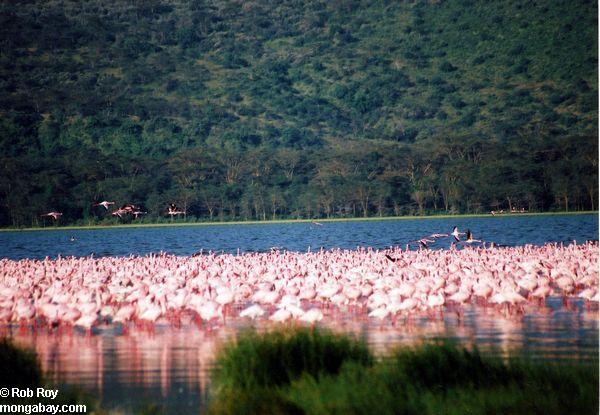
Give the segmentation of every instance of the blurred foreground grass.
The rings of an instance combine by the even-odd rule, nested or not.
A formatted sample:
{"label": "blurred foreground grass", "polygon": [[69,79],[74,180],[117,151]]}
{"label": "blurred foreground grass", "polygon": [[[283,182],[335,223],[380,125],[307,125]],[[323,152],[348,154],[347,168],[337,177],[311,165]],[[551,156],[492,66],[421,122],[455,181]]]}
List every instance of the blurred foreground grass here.
{"label": "blurred foreground grass", "polygon": [[434,344],[400,349],[385,358],[374,359],[363,342],[344,335],[337,335],[323,330],[303,328],[277,330],[264,333],[246,332],[220,350],[212,379],[212,395],[208,410],[212,414],[486,414],[598,414],[598,364],[538,362],[523,358],[502,359],[480,354],[477,349],[465,349],[449,343]]}
{"label": "blurred foreground grass", "polygon": [[[211,380],[211,398],[206,409],[211,414],[505,414],[598,414],[598,363],[555,363],[535,361],[523,357],[504,359],[480,353],[477,349],[466,349],[447,342],[433,343],[411,348],[401,348],[385,357],[376,359],[363,341],[315,328],[286,328],[260,333],[248,330],[220,349]],[[34,353],[17,347],[8,340],[0,338],[0,387],[36,388],[47,384]],[[87,414],[105,414],[110,412],[100,407],[99,402],[87,393],[75,388],[61,388],[58,398],[45,404],[87,404]],[[159,414],[162,407],[150,405],[139,414]],[[0,403],[36,403],[29,399],[0,399]]]}

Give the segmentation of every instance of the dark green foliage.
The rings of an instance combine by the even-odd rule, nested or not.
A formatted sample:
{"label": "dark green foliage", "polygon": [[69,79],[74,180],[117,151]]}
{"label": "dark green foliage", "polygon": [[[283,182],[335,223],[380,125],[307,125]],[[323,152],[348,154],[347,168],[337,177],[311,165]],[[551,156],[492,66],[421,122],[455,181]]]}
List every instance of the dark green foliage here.
{"label": "dark green foliage", "polygon": [[[187,220],[339,216],[437,212],[474,212],[515,205],[533,210],[569,210],[596,209],[597,189],[597,2],[544,1],[525,5],[522,1],[360,2],[308,0],[303,2],[235,1],[102,2],[95,0],[0,3],[0,226],[44,225],[38,214],[56,209],[64,213],[60,223],[113,223],[106,213],[89,208],[94,200],[106,199],[154,206],[144,220],[159,221],[168,202],[187,206]],[[526,184],[491,196],[479,190],[497,179],[485,165],[491,162],[524,168],[514,174]],[[372,150],[389,156],[378,163],[362,162],[360,175],[352,164],[338,165],[344,147],[355,149],[353,160],[368,159]],[[539,153],[561,154],[564,143],[573,140],[581,145],[575,157],[535,163]],[[547,172],[565,169],[556,165],[559,160],[567,162],[572,175],[568,187]],[[298,150],[303,154],[293,166],[279,153]],[[485,141],[485,151],[470,158],[472,141]],[[202,188],[219,189],[220,198],[206,198]],[[266,153],[257,172],[253,151]],[[281,202],[268,202],[271,194],[284,194]],[[188,163],[178,171],[173,168],[183,157]],[[406,163],[407,156],[419,163]],[[303,199],[316,201],[311,207]]]}
{"label": "dark green foliage", "polygon": [[[338,377],[324,377],[318,380],[307,376],[294,384],[287,393],[291,401],[307,414],[368,414],[374,412],[384,414],[524,414],[593,414],[598,412],[597,392],[598,377],[593,366],[581,367],[534,363],[492,363],[505,373],[503,377],[488,381],[488,386],[478,386],[468,382],[453,382],[449,377],[444,384],[425,386],[414,379],[407,377],[395,367],[385,367],[381,364],[369,369],[355,365],[345,366]],[[436,366],[435,357],[430,355],[434,360],[429,370],[446,369],[446,365]],[[466,358],[458,363],[458,371],[461,364],[472,365]],[[410,367],[410,362],[405,362],[404,367]],[[486,361],[495,360],[485,356]]]}
{"label": "dark green foliage", "polygon": [[[293,331],[271,332],[264,335],[247,335],[239,345],[230,345],[217,361],[217,365],[223,365],[233,369],[221,371],[213,380],[213,393],[208,412],[216,414],[304,413],[309,414],[532,414],[597,414],[598,364],[558,363],[538,362],[523,358],[502,359],[483,354],[476,349],[466,349],[447,343],[400,349],[391,355],[373,363],[371,359],[343,359],[342,366],[334,371],[322,370],[312,371],[307,364],[304,371],[275,369],[271,372],[258,368],[261,364],[272,369],[280,365],[282,359],[287,362],[310,360],[314,350],[325,341],[322,335],[307,337],[305,332],[299,333],[303,347],[294,346],[299,340],[282,343],[283,338],[291,339],[296,336]],[[310,347],[307,341],[316,343]]]}
{"label": "dark green foliage", "polygon": [[41,385],[42,378],[41,371],[37,358],[34,352],[16,347],[7,337],[0,340],[0,387],[34,388]]}
{"label": "dark green foliage", "polygon": [[598,382],[598,370],[594,364],[585,365],[557,364],[510,359],[506,361],[493,357],[480,355],[477,350],[467,350],[446,344],[442,345],[427,345],[414,349],[401,349],[392,357],[369,369],[354,365],[345,366],[339,376],[316,379],[307,376],[293,385],[289,393],[290,399],[307,413],[369,413],[376,407],[378,413],[437,414],[558,414],[562,413],[591,414],[598,412],[597,392]]}
{"label": "dark green foliage", "polygon": [[306,413],[279,392],[279,390],[273,388],[255,387],[250,389],[243,389],[235,390],[229,389],[219,392],[218,397],[211,401],[207,413],[211,414],[228,415],[260,415],[264,414],[281,415],[300,415]]}

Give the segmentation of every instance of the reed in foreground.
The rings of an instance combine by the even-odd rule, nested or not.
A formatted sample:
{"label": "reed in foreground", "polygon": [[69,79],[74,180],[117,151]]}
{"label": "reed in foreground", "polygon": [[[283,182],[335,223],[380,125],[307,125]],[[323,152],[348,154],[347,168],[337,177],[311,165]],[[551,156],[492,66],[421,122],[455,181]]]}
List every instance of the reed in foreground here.
{"label": "reed in foreground", "polygon": [[226,346],[218,357],[209,412],[216,414],[257,414],[261,413],[286,414],[464,414],[598,414],[598,365],[534,362],[525,358],[504,360],[491,356],[483,355],[476,349],[465,349],[449,343],[429,344],[414,348],[401,348],[391,355],[376,361],[369,353],[363,342],[321,330],[288,329],[260,334],[252,332],[243,334],[237,341]]}
{"label": "reed in foreground", "polygon": [[238,389],[250,389],[254,387],[276,387],[287,386],[294,380],[306,374],[316,377],[322,374],[337,375],[344,363],[351,361],[367,366],[373,363],[373,358],[364,342],[358,341],[349,337],[315,329],[300,328],[276,330],[261,334],[251,331],[246,331],[239,336],[236,342],[225,345],[219,354],[217,365],[212,378],[221,388]]}

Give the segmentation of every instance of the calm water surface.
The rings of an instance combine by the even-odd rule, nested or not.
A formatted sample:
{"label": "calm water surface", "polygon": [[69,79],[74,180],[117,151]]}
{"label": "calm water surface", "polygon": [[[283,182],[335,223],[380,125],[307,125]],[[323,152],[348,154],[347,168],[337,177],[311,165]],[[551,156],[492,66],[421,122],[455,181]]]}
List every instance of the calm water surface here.
{"label": "calm water surface", "polygon": [[[0,256],[14,259],[88,255],[109,256],[141,255],[160,251],[180,255],[189,255],[200,250],[232,253],[268,250],[273,247],[301,252],[322,248],[354,248],[361,246],[384,248],[405,243],[432,233],[449,232],[454,224],[461,229],[470,228],[477,238],[505,245],[537,244],[592,240],[598,240],[598,215],[578,215],[574,216],[516,216],[481,218],[412,220],[324,223],[323,227],[306,223],[296,224],[237,225],[190,227],[112,229],[68,231],[14,232],[0,233]],[[178,328],[158,327],[154,333],[133,331],[125,335],[113,327],[103,327],[96,335],[88,336],[80,332],[51,332],[0,326],[0,335],[12,336],[18,343],[35,349],[52,381],[57,384],[79,385],[101,399],[103,406],[131,414],[149,403],[157,403],[169,414],[199,413],[205,401],[211,365],[219,345],[249,323],[235,319],[228,321],[225,327],[208,332],[192,327]],[[538,359],[598,361],[598,309],[588,309],[580,300],[564,305],[560,298],[549,298],[545,307],[527,309],[523,316],[507,317],[480,307],[467,308],[460,320],[454,311],[448,309],[443,316],[421,316],[408,321],[400,318],[396,323],[367,320],[349,315],[337,320],[333,329],[365,338],[375,351],[382,354],[399,345],[408,345],[439,337],[450,337],[466,345],[474,344],[502,355],[515,352],[528,354]]]}
{"label": "calm water surface", "polygon": [[[470,228],[476,238],[505,245],[542,244],[549,242],[560,242],[569,243],[573,241],[598,240],[598,215],[512,216],[477,218],[394,220],[351,222],[327,222],[320,226],[303,223],[246,225],[228,225],[150,228],[37,231],[0,233],[0,256],[14,259],[65,256],[124,256],[132,254],[141,255],[163,251],[174,255],[189,255],[200,250],[232,253],[266,251],[273,247],[294,251],[305,252],[309,250],[338,248],[353,249],[359,246],[370,246],[376,248],[384,248],[394,245],[404,246],[407,242],[434,233],[449,233],[454,225],[462,230]],[[442,243],[438,248],[448,247]]]}

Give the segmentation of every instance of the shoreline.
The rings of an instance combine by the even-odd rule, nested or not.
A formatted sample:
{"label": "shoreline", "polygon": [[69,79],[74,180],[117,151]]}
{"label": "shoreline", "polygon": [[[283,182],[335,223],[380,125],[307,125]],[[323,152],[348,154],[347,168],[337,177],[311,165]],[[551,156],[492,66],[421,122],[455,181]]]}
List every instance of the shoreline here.
{"label": "shoreline", "polygon": [[443,219],[484,218],[497,219],[513,217],[550,216],[567,216],[593,214],[598,214],[600,211],[579,211],[575,212],[546,212],[524,213],[510,213],[500,214],[493,216],[489,213],[483,214],[460,214],[454,215],[450,214],[419,216],[398,216],[376,217],[337,218],[321,219],[280,219],[260,221],[259,220],[243,221],[235,221],[187,222],[155,223],[105,224],[107,225],[75,225],[19,228],[0,228],[0,233],[5,232],[57,231],[62,230],[91,230],[141,228],[183,227],[250,225],[300,224],[305,223],[310,224],[314,222],[323,223],[375,221],[389,221]]}

